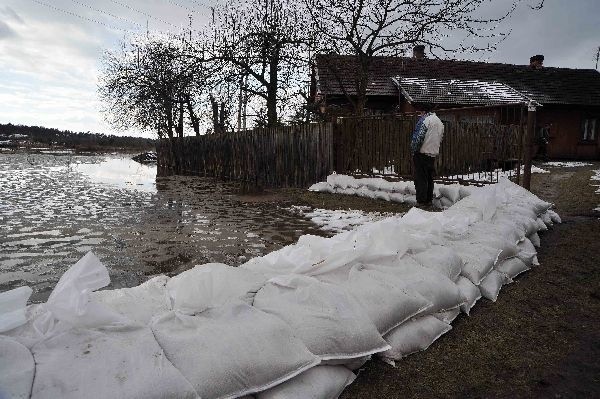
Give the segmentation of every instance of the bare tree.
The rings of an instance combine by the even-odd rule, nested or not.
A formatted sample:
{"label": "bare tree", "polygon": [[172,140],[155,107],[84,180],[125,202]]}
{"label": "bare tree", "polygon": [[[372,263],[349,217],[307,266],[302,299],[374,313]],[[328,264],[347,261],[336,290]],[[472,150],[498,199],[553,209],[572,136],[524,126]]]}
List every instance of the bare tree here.
{"label": "bare tree", "polygon": [[[349,54],[355,56],[354,86],[351,91],[343,84],[339,85],[359,116],[364,112],[369,81],[369,71],[375,56],[396,56],[404,53],[408,45],[421,44],[428,45],[433,53],[440,52],[473,51],[492,50],[499,41],[506,37],[507,33],[499,31],[498,24],[510,16],[522,0],[514,0],[497,16],[481,18],[476,15],[485,3],[491,3],[486,0],[303,0],[307,10],[311,17],[314,29],[319,38],[319,51],[325,53]],[[473,42],[470,46],[462,42],[455,46],[450,45],[447,39],[451,33],[453,37],[463,36]],[[335,76],[342,68],[333,64],[329,66]],[[340,80],[348,80],[348,76],[339,76]],[[543,1],[534,7],[538,9],[543,6]]]}
{"label": "bare tree", "polygon": [[108,121],[115,127],[126,129],[133,128],[156,132],[159,138],[168,137],[182,137],[186,126],[191,127],[197,136],[200,132],[200,121],[198,110],[207,77],[207,71],[189,53],[189,43],[182,37],[150,36],[145,35],[132,39],[130,43],[125,43],[120,51],[106,53],[103,59],[103,67],[99,87],[99,94],[105,105],[105,113]]}
{"label": "bare tree", "polygon": [[237,0],[233,0],[215,12],[213,24],[213,41],[211,49],[215,57],[221,60],[226,65],[221,69],[230,75],[223,78],[238,83],[246,99],[258,108],[266,109],[265,125],[272,126],[279,123],[281,106],[296,94],[297,84],[299,75],[308,62],[308,45],[310,41],[311,33],[307,28],[306,15],[301,12],[293,0],[253,0],[243,3]]}

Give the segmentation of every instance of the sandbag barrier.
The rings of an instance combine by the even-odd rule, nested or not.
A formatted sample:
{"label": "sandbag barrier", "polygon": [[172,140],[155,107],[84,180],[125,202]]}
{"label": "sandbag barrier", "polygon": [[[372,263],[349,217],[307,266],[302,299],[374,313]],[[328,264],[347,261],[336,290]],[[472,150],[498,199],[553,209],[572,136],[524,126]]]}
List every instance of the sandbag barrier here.
{"label": "sandbag barrier", "polygon": [[[340,174],[332,174],[328,176],[326,181],[313,184],[309,189],[310,191],[348,195],[354,195],[362,197],[415,205],[416,203],[416,191],[413,181],[401,181],[391,182],[381,178],[355,178],[351,176]],[[470,195],[472,191],[478,187],[466,186],[457,183],[451,184],[440,184],[434,183],[434,191],[433,206],[440,209],[444,209],[448,208],[458,201]]]}
{"label": "sandbag barrier", "polygon": [[24,306],[32,290],[23,287],[0,294],[0,397],[21,398],[141,398],[225,398],[252,397],[263,399],[337,398],[355,378],[354,371],[374,356],[392,364],[411,354],[428,348],[437,338],[451,330],[451,323],[461,312],[467,315],[481,297],[495,301],[501,289],[519,274],[538,265],[535,248],[541,244],[538,233],[561,221],[549,204],[506,179],[497,184],[476,189],[443,212],[428,212],[414,208],[405,215],[390,217],[329,238],[305,235],[295,244],[250,261],[236,268],[221,264],[200,265],[175,277],[157,276],[134,288],[97,291],[109,283],[107,270],[91,252],[87,254],[63,275],[46,303]]}

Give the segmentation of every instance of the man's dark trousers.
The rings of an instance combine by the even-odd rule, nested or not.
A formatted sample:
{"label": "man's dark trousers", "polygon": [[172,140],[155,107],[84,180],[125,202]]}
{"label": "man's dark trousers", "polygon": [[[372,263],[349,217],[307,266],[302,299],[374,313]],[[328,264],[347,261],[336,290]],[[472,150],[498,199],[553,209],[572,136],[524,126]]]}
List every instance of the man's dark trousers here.
{"label": "man's dark trousers", "polygon": [[435,158],[422,153],[416,153],[413,155],[414,169],[414,178],[416,193],[417,204],[431,204],[433,197],[433,191],[434,185],[433,178],[435,174]]}

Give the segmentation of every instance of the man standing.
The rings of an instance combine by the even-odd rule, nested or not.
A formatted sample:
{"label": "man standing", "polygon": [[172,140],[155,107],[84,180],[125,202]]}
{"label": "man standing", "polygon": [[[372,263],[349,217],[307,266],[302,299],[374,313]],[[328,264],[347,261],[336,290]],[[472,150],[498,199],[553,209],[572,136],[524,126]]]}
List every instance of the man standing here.
{"label": "man standing", "polygon": [[413,156],[414,168],[414,180],[416,192],[417,206],[421,207],[432,206],[434,182],[433,184],[433,178],[435,174],[435,159],[438,155],[441,142],[443,138],[444,126],[442,122],[435,113],[431,112],[434,107],[430,104],[423,104],[423,110],[414,130],[411,141],[411,152]]}

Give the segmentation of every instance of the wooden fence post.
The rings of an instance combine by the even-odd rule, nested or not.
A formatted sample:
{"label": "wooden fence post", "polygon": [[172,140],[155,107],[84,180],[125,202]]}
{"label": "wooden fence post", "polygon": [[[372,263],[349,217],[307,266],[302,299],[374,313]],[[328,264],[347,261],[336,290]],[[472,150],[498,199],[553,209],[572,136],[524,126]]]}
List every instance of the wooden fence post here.
{"label": "wooden fence post", "polygon": [[529,190],[531,183],[532,150],[533,146],[535,124],[536,114],[536,107],[531,100],[528,106],[527,125],[527,129],[525,139],[524,152],[523,156],[524,162],[523,183],[523,187]]}

